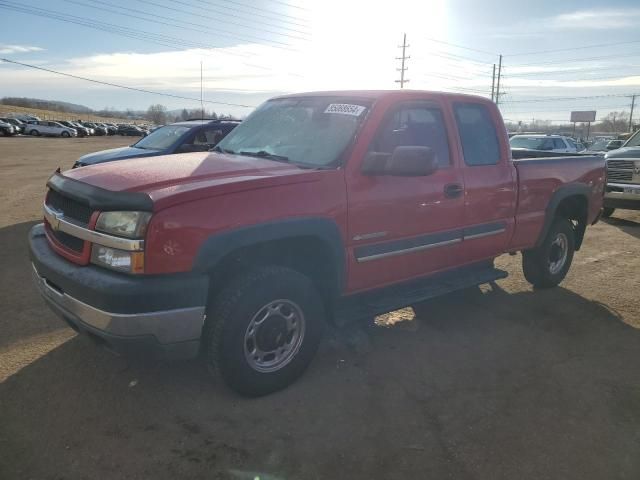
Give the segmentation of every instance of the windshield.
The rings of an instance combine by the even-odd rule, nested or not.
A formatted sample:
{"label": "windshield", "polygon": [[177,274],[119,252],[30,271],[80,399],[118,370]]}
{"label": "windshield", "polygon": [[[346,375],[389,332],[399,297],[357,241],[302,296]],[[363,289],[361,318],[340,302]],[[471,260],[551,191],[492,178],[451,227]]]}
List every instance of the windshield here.
{"label": "windshield", "polygon": [[640,146],[640,130],[639,130],[630,138],[627,141],[624,145],[626,147],[635,147]]}
{"label": "windshield", "polygon": [[177,125],[167,125],[154,131],[147,136],[143,138],[135,144],[133,146],[137,148],[153,150],[161,150],[169,147],[175,143],[180,137],[190,130],[189,127]]}
{"label": "windshield", "polygon": [[262,105],[217,145],[216,149],[243,155],[256,155],[297,164],[318,167],[334,164],[348,145],[366,114],[368,102],[361,99],[350,99],[331,97],[308,97],[277,99],[268,101]]}
{"label": "windshield", "polygon": [[510,146],[513,148],[524,148],[528,149],[541,150],[544,144],[547,137],[512,137],[510,140]]}

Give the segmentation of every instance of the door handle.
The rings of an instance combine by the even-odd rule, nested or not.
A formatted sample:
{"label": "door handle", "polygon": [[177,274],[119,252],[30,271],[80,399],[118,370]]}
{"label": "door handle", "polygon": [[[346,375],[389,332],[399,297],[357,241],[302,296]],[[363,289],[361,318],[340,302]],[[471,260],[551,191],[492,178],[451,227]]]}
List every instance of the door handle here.
{"label": "door handle", "polygon": [[456,198],[460,196],[463,192],[463,187],[459,184],[449,184],[444,187],[444,193],[447,198]]}

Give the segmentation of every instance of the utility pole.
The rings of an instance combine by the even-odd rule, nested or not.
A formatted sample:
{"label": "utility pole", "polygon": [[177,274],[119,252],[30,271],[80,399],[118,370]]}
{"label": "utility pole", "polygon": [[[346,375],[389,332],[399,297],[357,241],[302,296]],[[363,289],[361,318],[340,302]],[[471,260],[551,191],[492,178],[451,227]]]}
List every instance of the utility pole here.
{"label": "utility pole", "polygon": [[396,83],[400,83],[400,88],[402,89],[405,83],[409,82],[409,80],[405,78],[405,71],[409,69],[405,65],[405,61],[411,57],[406,56],[406,50],[409,46],[406,42],[406,32],[403,37],[403,44],[398,46],[398,48],[402,48],[402,57],[396,57],[396,60],[401,60],[401,68],[395,70],[400,71],[400,79],[395,81]]}
{"label": "utility pole", "polygon": [[203,63],[201,59],[200,64],[200,93],[201,113],[201,119],[204,119],[204,115],[203,96]]}
{"label": "utility pole", "polygon": [[629,120],[629,132],[632,133],[633,131],[633,114],[634,110],[635,102],[636,95],[635,94],[631,96],[632,100]]}
{"label": "utility pole", "polygon": [[495,91],[496,69],[496,65],[494,62],[493,67],[492,79],[491,94],[491,100],[494,101]]}
{"label": "utility pole", "polygon": [[497,82],[497,87],[496,89],[495,102],[497,106],[499,104],[500,92],[501,71],[502,65],[502,54],[500,54],[499,57],[498,71]]}

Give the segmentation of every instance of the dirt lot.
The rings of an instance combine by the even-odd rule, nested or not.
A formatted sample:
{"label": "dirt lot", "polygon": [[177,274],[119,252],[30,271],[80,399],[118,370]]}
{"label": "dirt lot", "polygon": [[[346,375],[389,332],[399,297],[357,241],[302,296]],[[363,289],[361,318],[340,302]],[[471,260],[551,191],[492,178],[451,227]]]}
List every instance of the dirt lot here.
{"label": "dirt lot", "polygon": [[[399,322],[394,328],[365,327],[330,333],[307,374],[291,388],[263,399],[247,400],[234,395],[218,381],[211,380],[197,362],[166,364],[131,363],[97,348],[68,329],[45,306],[31,285],[26,238],[28,230],[39,218],[45,179],[57,167],[68,168],[81,153],[132,143],[122,138],[84,139],[0,138],[0,246],[0,479],[110,479],[114,478],[291,479],[640,479],[640,212],[616,212],[615,217],[590,229],[568,277],[559,289],[534,292],[522,278],[519,257],[501,257],[497,263],[512,274],[496,286],[471,290],[432,301],[432,315],[427,319]],[[410,310],[396,314],[411,319]]]}

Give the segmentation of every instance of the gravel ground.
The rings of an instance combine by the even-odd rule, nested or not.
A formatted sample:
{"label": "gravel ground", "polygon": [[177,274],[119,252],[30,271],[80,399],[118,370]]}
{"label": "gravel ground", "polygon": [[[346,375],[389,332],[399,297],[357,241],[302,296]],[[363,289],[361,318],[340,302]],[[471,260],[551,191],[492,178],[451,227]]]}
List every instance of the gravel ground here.
{"label": "gravel ground", "polygon": [[569,276],[558,289],[534,292],[523,279],[519,256],[499,258],[497,264],[511,273],[507,280],[432,300],[429,318],[414,319],[409,308],[378,319],[389,327],[367,326],[329,332],[307,375],[289,389],[265,398],[249,400],[235,396],[196,362],[164,363],[131,362],[99,349],[69,329],[47,309],[31,285],[26,238],[28,229],[39,220],[45,180],[56,167],[67,168],[83,153],[132,143],[130,138],[79,139],[0,138],[0,246],[0,333],[0,479],[178,479],[374,479],[640,479],[640,329],[640,212],[615,212],[614,217],[588,229],[585,244],[576,256]]}

